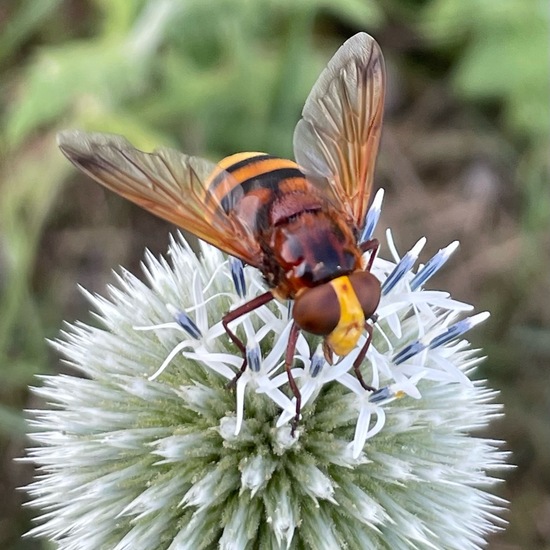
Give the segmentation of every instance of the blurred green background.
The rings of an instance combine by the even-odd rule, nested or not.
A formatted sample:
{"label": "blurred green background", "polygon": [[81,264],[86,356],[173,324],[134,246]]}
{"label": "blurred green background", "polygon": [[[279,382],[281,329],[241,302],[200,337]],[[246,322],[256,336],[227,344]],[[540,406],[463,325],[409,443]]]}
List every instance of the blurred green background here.
{"label": "blurred green background", "polygon": [[462,246],[432,286],[450,290],[455,297],[492,311],[492,318],[472,336],[476,345],[483,346],[489,356],[480,373],[500,390],[506,416],[487,431],[490,436],[505,440],[517,468],[509,472],[498,493],[511,501],[508,530],[491,539],[490,549],[550,549],[550,8],[543,0],[0,0],[0,12],[0,438],[0,549],[46,549],[47,544],[20,538],[31,523],[23,492],[16,490],[30,481],[33,468],[13,460],[24,455],[25,429],[22,410],[41,406],[28,390],[40,373],[68,371],[46,344],[46,338],[56,338],[64,320],[89,319],[86,303],[76,285],[101,293],[120,263],[137,274],[145,246],[160,254],[166,249],[170,226],[109,193],[77,173],[55,148],[55,132],[63,127],[121,133],[141,148],[169,145],[216,160],[234,151],[261,150],[292,157],[292,131],[311,85],[339,44],[361,29],[374,35],[384,50],[389,76],[385,124],[376,182],[387,190],[380,232],[390,224],[402,253],[424,234],[429,240],[422,260],[457,238]]}

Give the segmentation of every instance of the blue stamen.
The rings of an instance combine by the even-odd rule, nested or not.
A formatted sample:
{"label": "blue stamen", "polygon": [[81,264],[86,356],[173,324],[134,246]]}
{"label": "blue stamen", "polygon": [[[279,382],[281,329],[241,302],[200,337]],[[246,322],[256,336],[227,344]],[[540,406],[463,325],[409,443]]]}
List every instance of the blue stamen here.
{"label": "blue stamen", "polygon": [[229,260],[232,278],[236,291],[241,298],[244,298],[246,294],[246,285],[244,275],[244,269],[243,262],[239,259],[230,256]]}
{"label": "blue stamen", "polygon": [[483,312],[471,317],[461,320],[447,328],[445,332],[433,338],[429,344],[429,349],[434,349],[443,345],[460,336],[475,326],[489,317],[489,312]]}
{"label": "blue stamen", "polygon": [[[461,320],[447,328],[443,333],[436,336],[427,344],[420,340],[417,340],[405,347],[392,357],[392,362],[396,365],[400,364],[428,348],[434,349],[443,345],[458,337],[489,317],[489,312],[482,312],[471,317]],[[426,340],[426,336],[422,339]]]}
{"label": "blue stamen", "polygon": [[250,369],[254,372],[259,372],[261,367],[261,362],[260,358],[261,358],[260,350],[257,344],[252,347],[247,347],[246,353],[247,355],[247,362]]}
{"label": "blue stamen", "polygon": [[376,194],[370,207],[365,218],[365,226],[362,233],[359,243],[363,243],[367,241],[372,239],[373,234],[380,217],[381,211],[381,206],[384,193],[383,189],[380,189]]}
{"label": "blue stamen", "polygon": [[387,400],[393,396],[393,391],[387,386],[379,389],[375,391],[369,396],[368,401],[374,403],[378,403]]}
{"label": "blue stamen", "polygon": [[430,259],[414,277],[411,281],[410,286],[413,291],[420,287],[422,285],[436,273],[446,262],[458,246],[458,241],[455,241],[446,247],[447,248],[442,249]]}
{"label": "blue stamen", "polygon": [[187,313],[183,312],[178,312],[175,317],[177,322],[192,338],[197,339],[201,339],[202,335],[200,330],[195,323]]}
{"label": "blue stamen", "polygon": [[426,345],[418,340],[408,345],[392,357],[392,362],[396,365],[400,364],[421,352],[426,349]]}
{"label": "blue stamen", "polygon": [[422,238],[415,244],[411,250],[404,255],[394,269],[386,279],[382,285],[382,294],[386,294],[391,291],[407,272],[409,272],[417,260],[419,254],[426,242],[426,238]]}
{"label": "blue stamen", "polygon": [[382,285],[382,294],[386,294],[392,290],[395,286],[402,278],[413,266],[415,262],[415,259],[410,258],[408,254],[403,257],[399,263],[390,274],[387,278]]}
{"label": "blue stamen", "polygon": [[311,358],[310,370],[310,374],[313,379],[318,376],[325,364],[325,359],[323,354],[316,351]]}

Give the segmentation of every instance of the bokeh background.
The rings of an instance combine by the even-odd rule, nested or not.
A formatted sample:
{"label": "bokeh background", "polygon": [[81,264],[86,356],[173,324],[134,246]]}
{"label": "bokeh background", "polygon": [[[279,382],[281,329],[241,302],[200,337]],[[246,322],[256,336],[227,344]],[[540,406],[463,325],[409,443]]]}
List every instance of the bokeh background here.
{"label": "bokeh background", "polygon": [[77,284],[101,294],[119,264],[137,273],[145,246],[157,254],[165,252],[171,227],[101,188],[75,171],[55,148],[55,132],[66,127],[124,134],[140,148],[168,145],[215,160],[239,150],[263,150],[292,157],[292,132],[307,93],[321,69],[344,39],[363,29],[375,36],[384,51],[388,72],[387,110],[375,184],[387,190],[380,230],[391,225],[399,251],[404,252],[423,234],[429,239],[422,260],[457,238],[462,246],[433,284],[493,315],[471,338],[488,353],[480,373],[500,392],[506,415],[487,430],[490,436],[505,440],[516,468],[508,472],[498,493],[511,501],[508,529],[491,540],[490,549],[550,549],[550,7],[540,0],[0,0],[0,549],[48,549],[46,543],[20,538],[29,527],[31,514],[24,508],[25,494],[17,490],[32,478],[32,466],[13,460],[24,455],[25,427],[23,410],[42,406],[28,391],[41,373],[69,372],[47,345],[46,338],[56,338],[64,320],[91,319]]}

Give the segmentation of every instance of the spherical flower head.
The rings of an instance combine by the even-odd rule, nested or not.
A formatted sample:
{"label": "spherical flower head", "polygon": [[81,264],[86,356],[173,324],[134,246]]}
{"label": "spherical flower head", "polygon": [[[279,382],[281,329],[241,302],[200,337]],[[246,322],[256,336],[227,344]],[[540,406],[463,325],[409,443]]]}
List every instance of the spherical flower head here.
{"label": "spherical flower head", "polygon": [[[40,510],[39,523],[30,533],[51,540],[59,549],[246,549],[251,548],[470,549],[483,547],[486,536],[502,524],[499,516],[503,503],[489,492],[507,457],[496,442],[471,433],[484,426],[501,411],[484,382],[469,379],[481,357],[461,335],[488,315],[464,316],[471,306],[452,300],[446,292],[424,290],[424,283],[446,260],[457,244],[444,248],[424,266],[412,269],[424,239],[400,259],[388,232],[393,261],[376,258],[372,271],[382,284],[382,297],[373,326],[373,340],[361,369],[366,382],[379,389],[373,393],[362,388],[351,368],[358,349],[329,366],[316,336],[300,334],[292,371],[302,394],[302,416],[293,437],[290,425],[296,406],[282,365],[292,318],[290,304],[273,302],[233,322],[231,326],[247,345],[248,367],[231,391],[227,386],[241,367],[242,357],[221,326],[222,314],[267,290],[257,270],[228,259],[213,247],[203,244],[198,258],[180,236],[171,243],[168,261],[147,255],[144,266],[146,284],[124,270],[106,298],[88,295],[99,323],[70,325],[54,345],[80,376],[45,376],[36,391],[48,404],[48,409],[33,411],[30,460],[38,466],[38,478],[28,487],[32,505]],[[368,232],[376,225],[380,199],[371,210]]]}

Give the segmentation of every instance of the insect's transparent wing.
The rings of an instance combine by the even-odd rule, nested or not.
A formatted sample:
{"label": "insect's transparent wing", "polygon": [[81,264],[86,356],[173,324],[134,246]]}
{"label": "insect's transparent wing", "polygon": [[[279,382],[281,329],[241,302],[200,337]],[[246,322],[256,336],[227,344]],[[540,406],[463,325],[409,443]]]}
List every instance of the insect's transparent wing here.
{"label": "insect's transparent wing", "polygon": [[200,158],[189,156],[172,149],[164,148],[148,153],[137,150],[123,136],[75,131],[65,131],[58,134],[58,144],[61,150],[74,165],[106,187],[156,215],[176,225],[232,255],[238,257],[251,265],[259,266],[261,259],[261,250],[251,230],[236,217],[226,214],[219,202],[208,190],[209,177],[216,168],[215,164]]}
{"label": "insect's transparent wing", "polygon": [[374,39],[365,33],[359,33],[351,38],[338,50],[318,79],[308,97],[294,134],[294,148],[296,160],[306,174],[312,174],[312,179],[327,181],[337,202],[359,229],[363,225],[372,189],[375,163],[381,133],[385,88],[385,70],[382,52]]}

